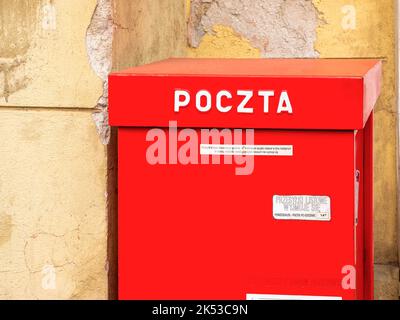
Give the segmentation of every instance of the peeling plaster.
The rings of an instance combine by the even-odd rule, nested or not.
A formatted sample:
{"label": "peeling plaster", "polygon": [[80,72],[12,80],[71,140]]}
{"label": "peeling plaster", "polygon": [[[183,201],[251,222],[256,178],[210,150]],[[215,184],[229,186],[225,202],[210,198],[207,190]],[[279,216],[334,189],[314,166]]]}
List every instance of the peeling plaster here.
{"label": "peeling plaster", "polygon": [[213,28],[213,34],[205,34],[201,41],[200,45],[195,49],[189,47],[187,53],[189,57],[202,58],[244,58],[242,57],[251,58],[260,58],[261,54],[259,49],[253,47],[249,41],[235,32],[232,28],[220,25],[215,25]]}
{"label": "peeling plaster", "polygon": [[107,298],[108,281],[104,266],[107,260],[107,204],[104,197],[107,169],[107,160],[104,155],[104,149],[96,132],[93,132],[94,124],[86,112],[78,112],[74,110],[52,111],[41,111],[31,110],[17,111],[7,108],[2,111],[2,119],[0,149],[2,151],[0,179],[0,268],[0,297],[7,299],[69,299],[73,298],[102,299]]}
{"label": "peeling plaster", "polygon": [[318,53],[314,48],[314,43],[316,39],[316,30],[320,22],[318,12],[311,0],[272,0],[268,1],[260,0],[192,0],[191,15],[189,21],[188,41],[190,46],[197,48],[205,34],[213,34],[213,26],[220,25],[229,27],[243,37],[249,40],[252,45],[260,50],[263,57],[311,57],[318,57]]}
{"label": "peeling plaster", "polygon": [[10,95],[24,88],[28,85],[29,81],[25,71],[25,67],[28,51],[31,45],[32,35],[34,33],[36,21],[38,20],[38,9],[40,2],[37,0],[29,2],[25,2],[13,0],[0,0],[0,91],[0,98],[4,98],[7,103]]}
{"label": "peeling plaster", "polygon": [[96,111],[93,116],[98,132],[104,145],[108,144],[110,140],[110,127],[108,123],[108,74],[110,73],[112,66],[112,49],[113,33],[112,4],[112,0],[98,0],[91,22],[87,30],[86,39],[86,45],[90,64],[94,71],[103,81],[103,94],[99,99],[96,106]]}
{"label": "peeling plaster", "polygon": [[5,101],[7,102],[10,95],[28,86],[29,80],[25,73],[26,56],[17,55],[13,58],[0,58],[0,97],[4,97]]}
{"label": "peeling plaster", "polygon": [[34,0],[25,1],[17,0],[0,0],[0,106],[15,107],[30,107],[93,108],[102,90],[102,81],[95,73],[89,64],[85,42],[85,34],[96,7],[98,0],[88,0],[84,1]]}

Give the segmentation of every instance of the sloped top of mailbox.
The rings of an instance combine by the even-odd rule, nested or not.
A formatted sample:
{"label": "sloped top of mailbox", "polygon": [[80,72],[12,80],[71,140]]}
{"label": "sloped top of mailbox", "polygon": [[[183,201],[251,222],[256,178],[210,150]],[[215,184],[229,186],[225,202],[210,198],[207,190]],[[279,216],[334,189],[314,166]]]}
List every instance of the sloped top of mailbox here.
{"label": "sloped top of mailbox", "polygon": [[112,73],[109,77],[109,102],[110,124],[114,126],[151,127],[167,127],[170,121],[177,121],[179,127],[254,128],[299,129],[321,129],[354,130],[363,128],[379,96],[381,88],[382,64],[380,60],[366,59],[169,59],[163,61],[133,68],[120,72]]}

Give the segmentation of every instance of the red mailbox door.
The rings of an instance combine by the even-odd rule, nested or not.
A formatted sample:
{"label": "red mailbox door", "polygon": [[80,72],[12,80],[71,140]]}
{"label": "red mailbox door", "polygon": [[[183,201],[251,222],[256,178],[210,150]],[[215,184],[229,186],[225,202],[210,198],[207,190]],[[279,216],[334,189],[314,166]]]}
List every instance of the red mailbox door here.
{"label": "red mailbox door", "polygon": [[[241,62],[233,60],[168,60],[168,61],[110,76],[110,123],[119,127],[119,298],[125,299],[371,299],[373,290],[372,261],[372,117],[370,113],[379,93],[380,65],[377,61],[317,61],[253,60],[244,72]],[[222,68],[217,75],[209,73],[216,61]],[[242,91],[252,92],[252,96],[244,105]],[[190,74],[178,75],[184,67]],[[197,71],[198,64],[208,67]],[[325,96],[332,90],[338,90],[329,97]],[[175,91],[185,92],[177,97]],[[264,67],[263,76],[258,75]]]}

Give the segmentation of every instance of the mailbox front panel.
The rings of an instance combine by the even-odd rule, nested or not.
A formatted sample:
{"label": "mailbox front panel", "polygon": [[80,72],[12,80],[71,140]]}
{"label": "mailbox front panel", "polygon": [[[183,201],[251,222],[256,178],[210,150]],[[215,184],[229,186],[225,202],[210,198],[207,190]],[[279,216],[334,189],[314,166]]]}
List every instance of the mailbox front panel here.
{"label": "mailbox front panel", "polygon": [[[225,164],[222,156],[220,165],[200,163],[200,140],[196,141],[199,157],[199,164],[170,163],[181,150],[184,142],[175,143],[181,131],[173,132],[167,128],[159,129],[158,134],[163,133],[167,144],[167,164],[151,164],[146,156],[154,141],[147,141],[150,128],[119,128],[119,299],[245,299],[257,295],[295,295],[353,299],[357,297],[356,290],[342,288],[343,267],[356,265],[355,194],[356,139],[353,131],[338,131],[254,130],[254,145],[292,146],[292,155],[255,155],[251,174],[237,175],[238,163]],[[310,196],[314,199],[329,199],[329,219],[281,219],[275,215],[278,196],[288,199],[292,196]],[[357,261],[357,268],[363,268],[363,256]],[[200,138],[202,130],[194,129],[195,134]],[[362,168],[362,159],[357,165]]]}

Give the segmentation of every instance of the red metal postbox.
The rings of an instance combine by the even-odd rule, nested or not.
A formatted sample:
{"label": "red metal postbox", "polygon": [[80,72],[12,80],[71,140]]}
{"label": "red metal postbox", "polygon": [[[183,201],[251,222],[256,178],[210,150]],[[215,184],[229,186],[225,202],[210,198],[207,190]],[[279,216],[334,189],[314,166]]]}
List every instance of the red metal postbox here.
{"label": "red metal postbox", "polygon": [[119,299],[373,299],[373,109],[380,92],[382,62],[375,60],[330,59],[326,60],[265,60],[171,59],[113,74],[109,78],[110,124],[119,128]]}

